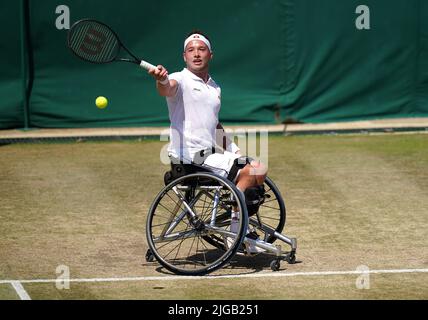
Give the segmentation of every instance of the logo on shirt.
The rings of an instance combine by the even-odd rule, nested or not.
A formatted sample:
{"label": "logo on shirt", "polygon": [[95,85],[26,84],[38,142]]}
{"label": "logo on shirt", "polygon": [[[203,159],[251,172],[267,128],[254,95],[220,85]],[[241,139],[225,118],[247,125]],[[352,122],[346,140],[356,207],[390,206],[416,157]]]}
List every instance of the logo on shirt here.
{"label": "logo on shirt", "polygon": [[193,90],[201,92],[200,91],[202,90],[198,88],[193,88]]}

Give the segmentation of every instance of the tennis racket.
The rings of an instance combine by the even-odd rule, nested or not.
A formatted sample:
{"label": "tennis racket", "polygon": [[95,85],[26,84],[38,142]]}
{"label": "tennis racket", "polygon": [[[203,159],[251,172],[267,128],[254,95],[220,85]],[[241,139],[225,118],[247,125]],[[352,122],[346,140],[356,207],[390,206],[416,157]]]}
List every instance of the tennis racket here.
{"label": "tennis racket", "polygon": [[79,58],[92,63],[103,64],[118,61],[127,62],[137,64],[146,70],[150,70],[156,68],[156,66],[138,58],[125,47],[117,35],[110,27],[103,23],[90,19],[82,19],[73,24],[68,33],[67,43],[72,52]]}

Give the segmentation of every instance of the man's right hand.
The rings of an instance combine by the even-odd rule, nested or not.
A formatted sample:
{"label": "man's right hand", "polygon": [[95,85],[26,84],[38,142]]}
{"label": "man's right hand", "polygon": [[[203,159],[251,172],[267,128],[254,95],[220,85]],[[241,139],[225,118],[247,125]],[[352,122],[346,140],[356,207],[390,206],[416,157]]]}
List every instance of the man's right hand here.
{"label": "man's right hand", "polygon": [[158,65],[156,68],[152,69],[151,69],[147,72],[152,75],[159,83],[168,79],[168,72],[165,67],[161,66],[163,65]]}
{"label": "man's right hand", "polygon": [[169,80],[168,76],[168,72],[165,67],[161,66],[163,65],[159,65],[155,68],[149,70],[148,73],[153,76],[156,80],[156,85],[158,92],[161,96],[167,97],[171,97],[174,96],[177,91],[178,85],[177,81],[173,80],[174,79]]}

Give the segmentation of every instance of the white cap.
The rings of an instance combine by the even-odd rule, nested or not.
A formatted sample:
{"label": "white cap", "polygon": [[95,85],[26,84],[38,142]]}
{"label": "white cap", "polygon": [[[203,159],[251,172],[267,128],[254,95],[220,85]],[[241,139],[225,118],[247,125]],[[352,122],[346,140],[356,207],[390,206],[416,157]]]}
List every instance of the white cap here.
{"label": "white cap", "polygon": [[199,40],[205,43],[210,51],[211,53],[211,45],[209,40],[204,36],[196,33],[191,35],[185,40],[184,45],[184,50],[189,42],[195,40]]}

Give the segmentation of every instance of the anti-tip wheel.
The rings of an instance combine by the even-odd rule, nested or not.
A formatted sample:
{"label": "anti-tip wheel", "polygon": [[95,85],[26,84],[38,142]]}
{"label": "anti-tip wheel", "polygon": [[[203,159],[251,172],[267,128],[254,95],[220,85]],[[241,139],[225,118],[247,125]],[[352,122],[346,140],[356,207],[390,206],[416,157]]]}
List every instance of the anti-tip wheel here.
{"label": "anti-tip wheel", "polygon": [[289,264],[295,264],[296,262],[296,257],[294,253],[291,253],[287,255],[285,259]]}
{"label": "anti-tip wheel", "polygon": [[274,271],[278,271],[280,268],[280,261],[278,260],[272,260],[270,264],[271,270]]}
{"label": "anti-tip wheel", "polygon": [[148,249],[145,256],[147,262],[153,262],[155,259],[154,255],[150,249]]}

